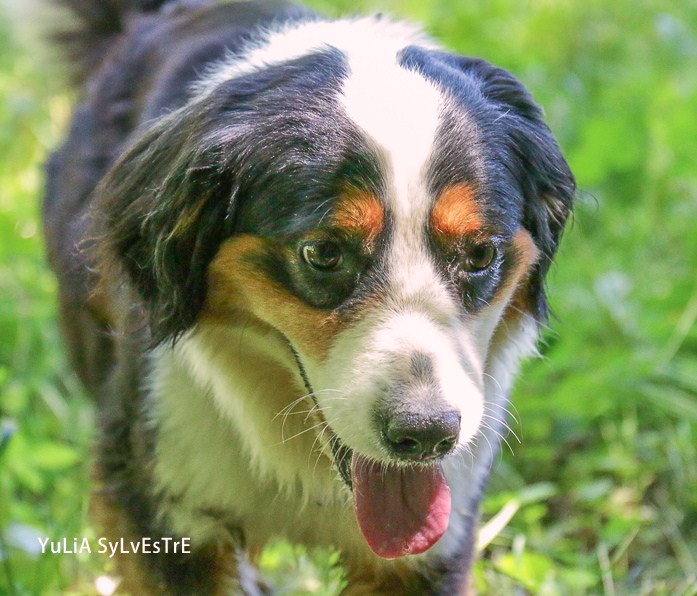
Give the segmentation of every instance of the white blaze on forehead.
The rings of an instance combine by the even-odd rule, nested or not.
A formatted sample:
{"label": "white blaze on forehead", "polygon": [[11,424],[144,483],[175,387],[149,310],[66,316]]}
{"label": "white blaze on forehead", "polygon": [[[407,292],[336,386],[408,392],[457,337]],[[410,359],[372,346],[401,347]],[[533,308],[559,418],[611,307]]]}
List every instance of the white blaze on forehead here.
{"label": "white blaze on forehead", "polygon": [[417,73],[403,68],[398,64],[400,47],[392,48],[392,53],[374,53],[371,47],[367,46],[361,51],[357,50],[348,55],[350,74],[343,86],[341,99],[347,115],[364,133],[375,146],[387,169],[388,193],[394,201],[390,206],[399,214],[405,214],[416,206],[412,195],[424,192],[423,181],[425,169],[432,151],[441,112],[441,95],[433,85]]}
{"label": "white blaze on forehead", "polygon": [[376,16],[332,21],[313,20],[286,23],[277,28],[262,29],[240,52],[233,54],[214,64],[195,86],[200,93],[206,93],[225,81],[278,64],[290,61],[310,54],[335,48],[347,55],[363,52],[377,56],[394,55],[403,47],[416,44],[425,47],[437,47],[416,26],[403,22],[394,21]]}
{"label": "white blaze on forehead", "polygon": [[393,296],[403,298],[413,305],[419,304],[433,306],[437,304],[452,313],[425,245],[425,235],[432,201],[427,187],[427,170],[433,151],[445,100],[437,87],[416,72],[400,67],[399,52],[404,46],[391,48],[391,51],[374,54],[368,45],[362,51],[356,50],[348,55],[350,74],[344,84],[341,98],[346,114],[363,133],[373,146],[381,160],[386,184],[386,199],[392,222],[392,244],[388,251],[390,266],[390,283]]}

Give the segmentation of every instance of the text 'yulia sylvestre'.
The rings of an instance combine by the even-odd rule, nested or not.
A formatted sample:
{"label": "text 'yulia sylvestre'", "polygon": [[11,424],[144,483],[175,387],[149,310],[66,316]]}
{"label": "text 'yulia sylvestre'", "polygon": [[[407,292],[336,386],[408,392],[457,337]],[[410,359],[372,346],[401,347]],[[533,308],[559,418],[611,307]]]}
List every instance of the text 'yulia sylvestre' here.
{"label": "text 'yulia sylvestre'", "polygon": [[191,550],[190,538],[186,537],[177,539],[170,537],[160,537],[156,538],[144,537],[139,540],[134,541],[121,538],[115,541],[102,537],[91,540],[86,537],[80,538],[64,538],[57,540],[38,537],[42,554],[48,553],[57,554],[107,554],[111,558],[118,554],[122,555],[135,554],[190,554]]}

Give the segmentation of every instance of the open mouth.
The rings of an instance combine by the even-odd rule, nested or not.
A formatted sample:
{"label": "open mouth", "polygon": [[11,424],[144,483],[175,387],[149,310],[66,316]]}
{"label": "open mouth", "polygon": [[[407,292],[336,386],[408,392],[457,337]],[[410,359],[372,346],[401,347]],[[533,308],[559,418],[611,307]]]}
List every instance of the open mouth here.
{"label": "open mouth", "polygon": [[[353,493],[354,511],[362,534],[371,550],[380,558],[391,559],[423,553],[434,545],[447,530],[451,508],[451,494],[440,464],[416,464],[407,466],[375,461],[355,452],[344,444],[327,422],[333,462],[345,484]],[[289,342],[302,378],[310,396],[319,410],[318,414],[324,418],[298,353]]]}
{"label": "open mouth", "polygon": [[345,446],[334,433],[330,440],[334,462],[344,482],[352,489],[355,513],[361,531],[368,545],[375,554],[386,559],[390,559],[419,554],[431,548],[447,530],[451,507],[451,494],[440,464],[400,466],[370,460]]}

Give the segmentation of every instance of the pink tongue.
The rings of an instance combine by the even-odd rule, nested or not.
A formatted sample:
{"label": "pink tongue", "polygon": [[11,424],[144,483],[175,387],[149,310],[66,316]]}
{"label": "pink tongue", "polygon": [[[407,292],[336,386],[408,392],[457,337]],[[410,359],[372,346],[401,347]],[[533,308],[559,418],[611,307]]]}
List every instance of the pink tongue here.
{"label": "pink tongue", "polygon": [[383,558],[390,559],[422,553],[438,541],[447,528],[451,506],[450,490],[439,466],[400,468],[396,467],[386,468],[379,464],[369,462],[361,456],[354,454],[352,461],[352,479],[356,516],[363,535],[373,552]]}

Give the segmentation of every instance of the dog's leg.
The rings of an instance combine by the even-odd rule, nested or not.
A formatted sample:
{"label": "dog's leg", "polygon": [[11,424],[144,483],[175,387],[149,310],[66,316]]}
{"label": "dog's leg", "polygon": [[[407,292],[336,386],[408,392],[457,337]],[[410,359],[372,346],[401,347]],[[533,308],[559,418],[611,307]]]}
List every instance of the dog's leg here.
{"label": "dog's leg", "polygon": [[[264,596],[272,592],[258,577],[255,569],[230,539],[194,549],[188,554],[177,553],[141,554],[123,553],[120,547],[116,549],[113,558],[120,581],[118,593],[142,596],[188,595],[192,594],[212,596]],[[129,516],[108,498],[107,494],[98,491],[94,493],[91,505],[92,515],[108,544],[117,545],[142,542],[143,536],[132,530],[133,524]]]}

